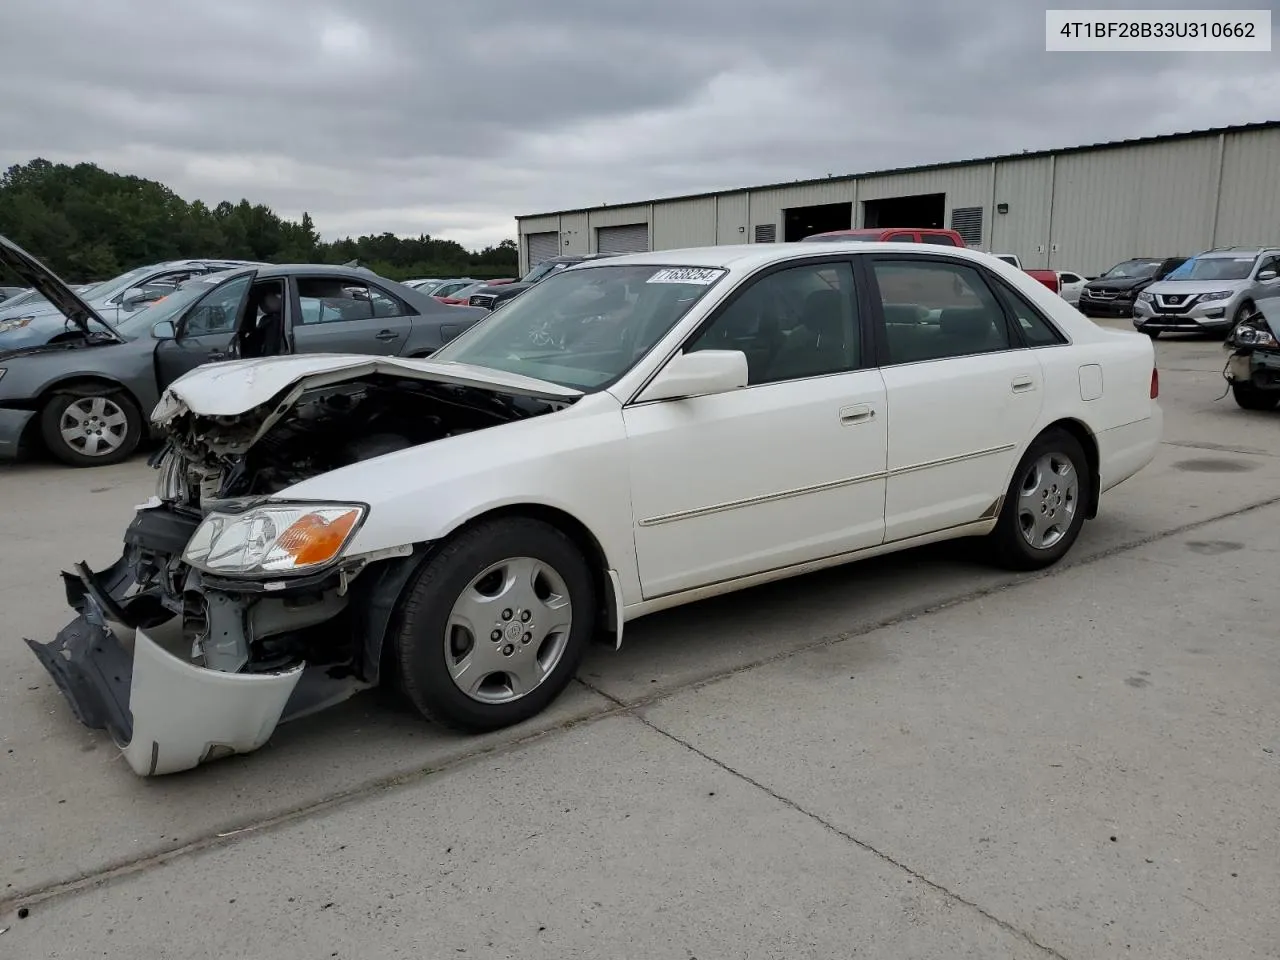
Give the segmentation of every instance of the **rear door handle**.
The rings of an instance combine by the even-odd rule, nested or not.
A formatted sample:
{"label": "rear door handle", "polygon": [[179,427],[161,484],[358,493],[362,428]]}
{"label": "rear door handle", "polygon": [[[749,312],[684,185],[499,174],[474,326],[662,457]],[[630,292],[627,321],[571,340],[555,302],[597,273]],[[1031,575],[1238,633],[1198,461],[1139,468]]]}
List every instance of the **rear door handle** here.
{"label": "rear door handle", "polygon": [[873,419],[875,415],[875,409],[870,404],[857,404],[840,408],[839,414],[841,424],[848,425],[867,422]]}
{"label": "rear door handle", "polygon": [[1013,378],[1011,385],[1012,392],[1018,393],[1031,391],[1035,389],[1035,381],[1033,377],[1026,375]]}
{"label": "rear door handle", "polygon": [[391,330],[385,329],[376,334],[376,339],[383,341],[389,341],[397,339],[400,335]]}

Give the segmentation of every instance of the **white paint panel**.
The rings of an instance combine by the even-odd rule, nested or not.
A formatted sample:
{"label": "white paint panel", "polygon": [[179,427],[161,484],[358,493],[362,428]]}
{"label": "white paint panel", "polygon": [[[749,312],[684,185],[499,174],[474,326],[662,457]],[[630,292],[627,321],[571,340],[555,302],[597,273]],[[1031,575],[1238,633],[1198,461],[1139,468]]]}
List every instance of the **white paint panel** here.
{"label": "white paint panel", "polygon": [[561,252],[566,255],[585,254],[591,252],[589,248],[592,237],[587,212],[581,212],[562,215],[560,219],[561,245]]}
{"label": "white paint panel", "polygon": [[710,246],[716,244],[716,201],[714,196],[687,200],[659,203],[653,205],[653,246],[655,250]]}
{"label": "white paint panel", "polygon": [[1214,245],[1253,244],[1280,245],[1280,129],[1229,134],[1225,137],[1222,173],[1222,184]]}

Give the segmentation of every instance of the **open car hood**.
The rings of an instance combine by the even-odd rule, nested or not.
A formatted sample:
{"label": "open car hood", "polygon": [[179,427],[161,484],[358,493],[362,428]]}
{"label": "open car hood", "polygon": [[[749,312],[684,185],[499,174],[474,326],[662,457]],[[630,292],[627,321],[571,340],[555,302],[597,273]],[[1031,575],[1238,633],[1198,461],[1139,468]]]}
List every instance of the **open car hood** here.
{"label": "open car hood", "polygon": [[[54,273],[33,256],[4,236],[0,236],[0,261],[29,285],[39,291],[53,308],[60,312],[87,337],[92,333],[90,326],[95,321],[99,330],[121,343],[124,339],[85,301]],[[45,306],[42,304],[31,304],[33,308]]]}
{"label": "open car hood", "polygon": [[[546,400],[573,400],[581,397],[583,392],[532,378],[474,366],[395,357],[339,354],[310,354],[228,361],[197,368],[174,381],[164,393],[151,418],[162,424],[187,411],[198,416],[232,417],[251,411],[288,390],[292,394],[316,387],[375,374],[381,374],[491,390]],[[291,398],[281,398],[281,408],[292,402]]]}

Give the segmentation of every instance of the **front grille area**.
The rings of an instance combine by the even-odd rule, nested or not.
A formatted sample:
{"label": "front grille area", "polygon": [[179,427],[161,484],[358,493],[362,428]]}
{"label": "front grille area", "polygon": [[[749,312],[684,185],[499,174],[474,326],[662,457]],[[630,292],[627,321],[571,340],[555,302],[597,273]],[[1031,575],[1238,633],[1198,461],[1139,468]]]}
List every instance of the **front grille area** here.
{"label": "front grille area", "polygon": [[469,305],[473,307],[482,307],[486,309],[491,309],[496,297],[492,295],[477,294],[470,297],[469,301]]}

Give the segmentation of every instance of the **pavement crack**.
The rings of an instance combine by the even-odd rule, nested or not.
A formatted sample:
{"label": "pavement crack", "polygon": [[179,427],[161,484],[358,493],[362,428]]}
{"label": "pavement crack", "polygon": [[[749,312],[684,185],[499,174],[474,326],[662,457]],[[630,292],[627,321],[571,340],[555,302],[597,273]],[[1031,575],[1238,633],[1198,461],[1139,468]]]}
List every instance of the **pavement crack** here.
{"label": "pavement crack", "polygon": [[109,863],[76,876],[25,890],[9,890],[0,896],[0,915],[19,907],[32,906],[140,873],[186,856],[234,843],[249,834],[282,827],[447,772],[486,757],[513,752],[533,742],[581,726],[622,715],[633,715],[649,705],[739,676],[744,673],[881,630],[1042,580],[1217,523],[1280,504],[1279,495],[1229,511],[1189,522],[1071,560],[1067,558],[1040,572],[1024,574],[947,598],[918,605],[888,616],[705,676],[681,682],[652,695],[625,702],[604,693],[578,676],[574,680],[606,701],[608,706],[581,714],[557,724],[495,744],[491,744],[418,769],[397,772],[355,784],[345,790],[258,819],[227,825],[215,832],[175,847]]}
{"label": "pavement crack", "polygon": [[1256,448],[1242,447],[1237,447],[1205,441],[1184,441],[1164,440],[1161,444],[1175,447],[1208,450],[1218,452],[1242,455],[1274,458],[1280,455],[1276,453]]}
{"label": "pavement crack", "polygon": [[[845,830],[753,777],[702,750],[676,734],[663,728],[645,716],[632,711],[631,715],[651,730],[746,784],[765,794],[784,806],[818,824],[826,830],[902,872],[948,899],[966,907],[1055,960],[1068,960],[1063,953],[1035,939],[1029,932],[994,914],[982,906],[923,874],[903,861]],[[596,693],[622,706],[620,701],[597,689]]]}

